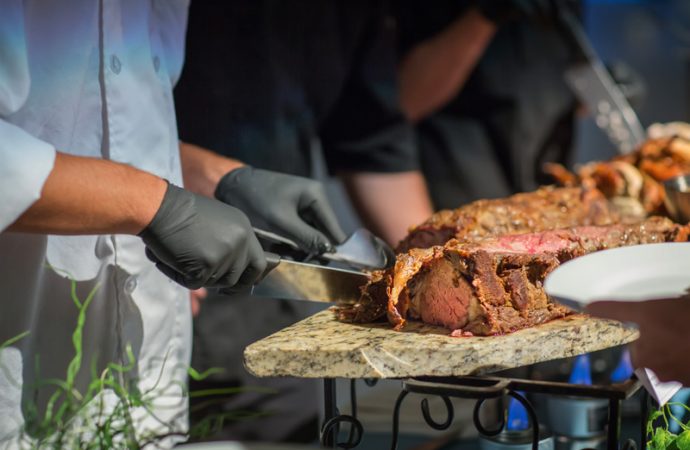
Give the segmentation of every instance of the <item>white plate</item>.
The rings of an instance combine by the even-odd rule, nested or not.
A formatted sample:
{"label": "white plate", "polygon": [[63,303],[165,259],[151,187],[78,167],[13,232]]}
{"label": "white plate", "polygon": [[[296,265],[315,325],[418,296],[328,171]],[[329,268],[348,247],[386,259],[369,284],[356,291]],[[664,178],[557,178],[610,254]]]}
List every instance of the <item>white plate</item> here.
{"label": "white plate", "polygon": [[587,304],[597,300],[641,301],[650,299],[679,296],[687,292],[690,287],[690,243],[661,243],[624,247],[592,253],[564,263],[547,276],[544,286],[546,293],[556,301],[577,310],[581,310]]}

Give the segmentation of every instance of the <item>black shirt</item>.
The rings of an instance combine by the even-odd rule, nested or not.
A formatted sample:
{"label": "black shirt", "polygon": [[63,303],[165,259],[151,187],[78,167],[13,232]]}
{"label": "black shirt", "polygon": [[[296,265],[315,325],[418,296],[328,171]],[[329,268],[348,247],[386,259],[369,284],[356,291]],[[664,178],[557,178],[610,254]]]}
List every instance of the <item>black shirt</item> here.
{"label": "black shirt", "polygon": [[[435,204],[438,208],[452,208],[475,199],[502,197],[515,192],[533,190],[543,181],[541,167],[545,161],[567,162],[571,152],[574,123],[575,99],[563,79],[563,73],[574,58],[572,50],[556,26],[541,26],[525,20],[503,25],[499,29],[461,92],[441,110],[420,123],[417,128],[421,163]],[[436,0],[431,8],[428,2],[417,0],[398,0],[397,7],[403,53],[419,42],[439,32],[470,7],[472,1],[450,0]]]}
{"label": "black shirt", "polygon": [[390,172],[413,170],[418,167],[412,130],[399,111],[396,86],[396,36],[385,1],[289,0],[206,0],[191,2],[185,64],[182,76],[175,90],[176,107],[181,139],[203,146],[263,168],[302,175],[311,173],[310,142],[314,136],[319,136],[327,164],[331,171],[357,171]]}

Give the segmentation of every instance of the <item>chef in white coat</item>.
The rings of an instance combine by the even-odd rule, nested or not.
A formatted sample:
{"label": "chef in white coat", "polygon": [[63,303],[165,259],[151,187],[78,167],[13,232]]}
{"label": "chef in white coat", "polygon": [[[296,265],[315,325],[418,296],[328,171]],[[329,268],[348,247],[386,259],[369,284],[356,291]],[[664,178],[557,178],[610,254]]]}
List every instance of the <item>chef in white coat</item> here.
{"label": "chef in white coat", "polygon": [[325,251],[344,238],[318,182],[255,169],[178,141],[171,90],[181,70],[188,0],[72,0],[68,2],[32,0],[3,0],[0,16],[0,290],[0,343],[27,331],[29,335],[0,351],[0,448],[16,448],[23,431],[30,429],[37,417],[28,413],[33,402],[41,413],[52,391],[36,381],[52,378],[64,379],[73,350],[71,334],[77,323],[77,309],[70,296],[70,280],[77,280],[77,294],[82,300],[94,286],[97,293],[87,312],[84,339],[84,362],[77,378],[77,388],[83,388],[89,380],[92,360],[100,370],[109,362],[127,363],[126,348],[132,348],[138,364],[125,376],[136,381],[141,392],[154,391],[152,410],[133,410],[139,436],[184,433],[187,426],[185,384],[191,344],[189,290],[204,286],[239,289],[250,286],[265,268],[264,255],[250,225],[265,227],[294,239],[311,251]]}

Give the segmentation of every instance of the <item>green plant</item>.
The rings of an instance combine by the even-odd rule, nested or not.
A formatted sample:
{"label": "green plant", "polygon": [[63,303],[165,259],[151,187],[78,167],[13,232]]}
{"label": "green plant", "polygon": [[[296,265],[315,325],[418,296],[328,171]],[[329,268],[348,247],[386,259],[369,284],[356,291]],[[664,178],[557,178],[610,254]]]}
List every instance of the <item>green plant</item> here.
{"label": "green plant", "polygon": [[[648,450],[690,450],[690,422],[684,423],[672,413],[671,406],[680,406],[687,411],[690,411],[689,407],[681,403],[669,403],[664,406],[650,415],[647,424]],[[681,432],[678,434],[673,433],[668,429],[671,421],[675,422],[680,426]],[[660,421],[661,425],[655,426]]]}
{"label": "green plant", "polygon": [[[109,363],[99,374],[95,360],[90,362],[91,381],[83,392],[76,387],[76,378],[83,366],[83,333],[86,320],[86,313],[97,292],[98,286],[94,287],[82,302],[77,295],[76,282],[71,280],[71,298],[78,311],[77,323],[72,334],[73,357],[70,361],[64,379],[38,379],[36,387],[51,386],[54,390],[42,413],[35,404],[28,403],[24,405],[25,426],[17,444],[22,448],[59,449],[139,449],[166,438],[175,437],[202,439],[221,429],[226,421],[256,417],[265,413],[233,411],[216,414],[205,418],[186,434],[182,434],[170,425],[156,418],[152,410],[153,401],[167,391],[167,386],[158,386],[157,382],[153,388],[143,392],[138,389],[136,379],[130,376],[136,364],[133,350],[129,345],[125,351],[127,358],[126,364]],[[134,408],[144,409],[160,422],[160,431],[146,435],[137,433],[136,422],[132,415]],[[181,386],[183,394],[193,398],[234,394],[248,390],[272,393],[269,389],[247,388],[216,389],[198,392],[188,392],[185,386]],[[191,378],[198,381],[219,372],[221,369],[211,369],[201,373],[189,367],[187,372]],[[30,332],[25,332],[8,340],[0,345],[0,358],[3,350],[27,336]],[[105,394],[115,395],[115,403],[110,402],[106,408]],[[0,370],[5,370],[1,360]]]}

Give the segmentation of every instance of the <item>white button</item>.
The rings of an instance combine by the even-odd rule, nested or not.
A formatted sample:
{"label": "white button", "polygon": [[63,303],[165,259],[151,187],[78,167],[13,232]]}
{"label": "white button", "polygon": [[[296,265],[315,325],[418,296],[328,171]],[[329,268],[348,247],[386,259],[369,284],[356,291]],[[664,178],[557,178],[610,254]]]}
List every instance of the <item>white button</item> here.
{"label": "white button", "polygon": [[137,282],[137,276],[133,275],[130,275],[126,280],[124,286],[124,292],[129,295],[136,289],[138,283]]}
{"label": "white button", "polygon": [[110,60],[110,67],[113,73],[118,74],[120,73],[121,69],[121,63],[119,59],[116,55],[112,54]]}
{"label": "white button", "polygon": [[155,56],[153,59],[153,63],[155,72],[158,72],[160,68],[160,60],[158,56]]}

